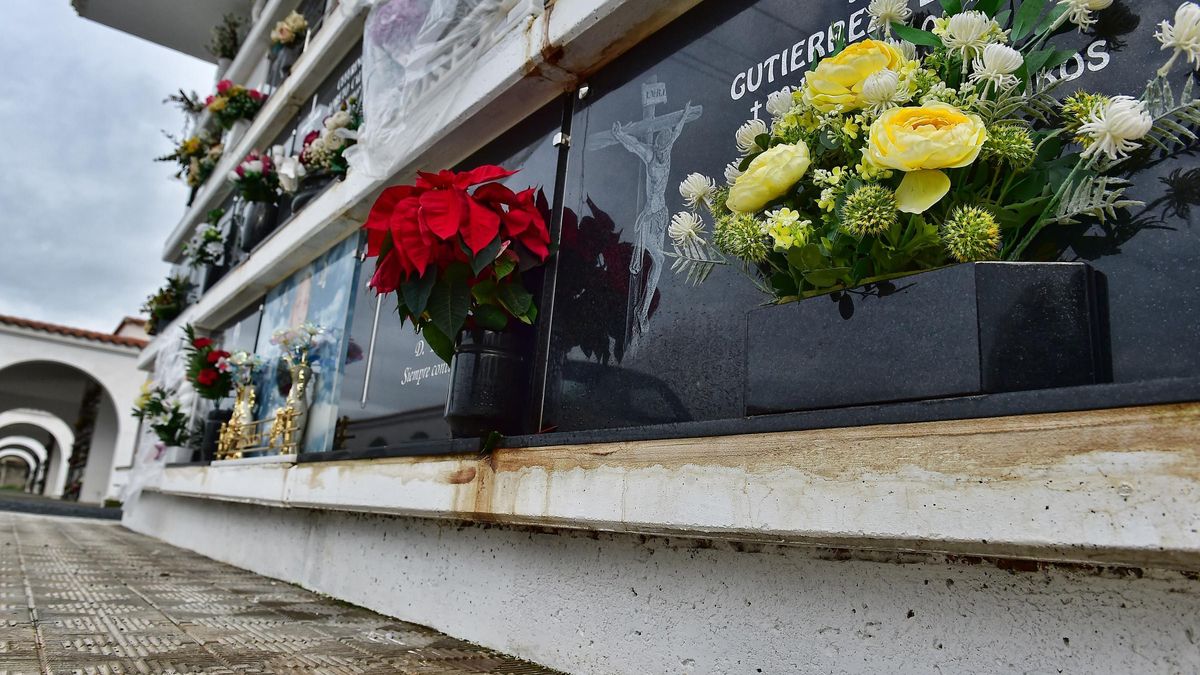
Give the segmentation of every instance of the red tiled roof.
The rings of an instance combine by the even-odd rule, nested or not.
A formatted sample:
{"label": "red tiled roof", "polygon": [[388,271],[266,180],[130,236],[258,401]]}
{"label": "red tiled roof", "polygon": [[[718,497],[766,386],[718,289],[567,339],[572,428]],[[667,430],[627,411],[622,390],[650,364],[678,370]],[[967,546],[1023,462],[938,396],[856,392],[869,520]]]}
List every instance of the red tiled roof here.
{"label": "red tiled roof", "polygon": [[116,345],[144,348],[149,341],[140,339],[98,332],[5,315],[0,315],[0,324],[6,324],[12,326],[72,337],[96,341]]}

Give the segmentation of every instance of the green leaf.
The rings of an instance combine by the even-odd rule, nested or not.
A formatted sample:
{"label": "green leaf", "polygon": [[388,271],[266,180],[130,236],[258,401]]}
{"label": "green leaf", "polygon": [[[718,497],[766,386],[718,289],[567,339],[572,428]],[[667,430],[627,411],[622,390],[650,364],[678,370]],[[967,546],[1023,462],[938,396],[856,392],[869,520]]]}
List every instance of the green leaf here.
{"label": "green leaf", "polygon": [[850,270],[846,267],[840,267],[823,270],[816,270],[804,272],[803,277],[810,283],[819,288],[826,288],[836,285],[842,281],[842,275]]}
{"label": "green leaf", "polygon": [[415,280],[411,280],[400,285],[401,296],[404,304],[412,315],[419,317],[427,307],[431,292],[436,281],[436,273],[430,268],[423,276]]}
{"label": "green leaf", "polygon": [[1030,33],[1037,24],[1038,19],[1045,6],[1044,0],[1024,0],[1018,9],[1015,16],[1010,39],[1014,42],[1021,39]]}
{"label": "green leaf", "polygon": [[962,11],[961,0],[938,0],[944,11],[945,16],[951,16]]}
{"label": "green leaf", "polygon": [[523,316],[517,317],[524,323],[531,325],[535,322],[538,315],[538,312],[536,304],[531,303],[527,312]]}
{"label": "green leaf", "polygon": [[507,315],[497,306],[488,304],[484,304],[476,307],[473,311],[473,316],[477,325],[482,328],[497,331],[503,330],[507,327],[508,321]]}
{"label": "green leaf", "polygon": [[827,268],[828,264],[818,245],[814,243],[810,243],[800,248],[792,248],[788,250],[787,257],[789,264],[793,267],[804,270]]}
{"label": "green leaf", "polygon": [[471,259],[471,270],[476,276],[485,268],[495,260],[500,251],[501,245],[501,238],[498,236],[483,249]]}
{"label": "green leaf", "polygon": [[471,290],[472,295],[477,302],[485,304],[495,304],[498,287],[496,282],[489,279],[485,279],[474,285]]}
{"label": "green leaf", "polygon": [[937,36],[930,32],[902,24],[893,22],[892,28],[897,37],[915,44],[930,47],[938,47],[942,46],[942,42]]}
{"label": "green leaf", "polygon": [[989,16],[995,18],[1000,5],[1001,5],[1003,0],[978,0],[972,9],[983,12]]}
{"label": "green leaf", "polygon": [[494,269],[498,280],[503,279],[515,270],[517,265],[517,261],[514,255],[505,254],[496,260]]}
{"label": "green leaf", "polygon": [[456,336],[463,326],[470,308],[471,293],[468,286],[469,268],[464,264],[459,263],[448,268],[434,286],[429,298],[428,309],[432,323],[446,336]]}
{"label": "green leaf", "polygon": [[514,316],[519,318],[526,314],[532,304],[533,296],[520,285],[519,281],[500,286],[497,296],[498,301]]}
{"label": "green leaf", "polygon": [[448,364],[451,362],[455,349],[453,340],[448,337],[433,324],[426,324],[421,333],[427,344],[434,352],[438,356]]}
{"label": "green leaf", "polygon": [[765,133],[755,136],[755,143],[759,148],[766,149],[770,147],[771,137],[769,133]]}
{"label": "green leaf", "polygon": [[1058,4],[1053,7],[1048,15],[1038,25],[1035,32],[1040,33],[1046,31],[1064,14],[1069,10],[1068,4]]}

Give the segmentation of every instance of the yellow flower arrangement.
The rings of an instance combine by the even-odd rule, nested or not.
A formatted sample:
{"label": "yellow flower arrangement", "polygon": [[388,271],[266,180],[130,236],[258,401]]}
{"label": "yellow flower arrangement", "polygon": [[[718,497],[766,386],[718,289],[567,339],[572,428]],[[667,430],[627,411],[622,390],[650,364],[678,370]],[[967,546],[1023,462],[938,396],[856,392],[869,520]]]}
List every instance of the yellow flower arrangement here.
{"label": "yellow flower arrangement", "polygon": [[865,151],[868,161],[876,166],[907,172],[897,191],[897,204],[900,211],[911,213],[922,213],[942,198],[950,189],[950,179],[939,169],[964,167],[975,161],[987,139],[985,125],[980,117],[944,103],[932,103],[924,106],[895,108],[883,113],[871,126]]}

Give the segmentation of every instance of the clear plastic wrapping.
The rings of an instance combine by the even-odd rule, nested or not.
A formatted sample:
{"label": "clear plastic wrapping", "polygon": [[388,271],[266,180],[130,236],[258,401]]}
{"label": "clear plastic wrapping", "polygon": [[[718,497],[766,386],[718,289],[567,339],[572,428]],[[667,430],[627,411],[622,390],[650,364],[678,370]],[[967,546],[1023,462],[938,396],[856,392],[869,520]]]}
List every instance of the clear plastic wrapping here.
{"label": "clear plastic wrapping", "polygon": [[411,149],[409,142],[415,132],[439,123],[460,97],[472,94],[454,85],[477,66],[490,48],[516,24],[541,11],[541,1],[532,0],[359,0],[342,3],[343,11],[360,11],[365,5],[370,7],[364,30],[363,59],[363,121],[358,144],[346,152],[351,169],[373,178],[387,178]]}

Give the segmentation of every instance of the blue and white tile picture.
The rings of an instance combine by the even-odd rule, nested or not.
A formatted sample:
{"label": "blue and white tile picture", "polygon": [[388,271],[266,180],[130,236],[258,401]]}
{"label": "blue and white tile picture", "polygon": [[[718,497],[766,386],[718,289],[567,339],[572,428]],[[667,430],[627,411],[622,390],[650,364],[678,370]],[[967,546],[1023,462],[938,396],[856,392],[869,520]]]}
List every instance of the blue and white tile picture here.
{"label": "blue and white tile picture", "polygon": [[269,418],[285,404],[290,384],[290,375],[278,347],[270,343],[275,331],[308,322],[316,324],[326,329],[329,339],[312,354],[314,376],[309,397],[309,417],[301,452],[319,452],[328,450],[332,445],[337,419],[338,393],[348,347],[345,343],[353,298],[356,268],[359,263],[355,255],[359,241],[358,235],[348,238],[271,290],[266,297],[256,352],[263,357],[266,364],[260,376],[258,409],[254,412],[256,419]]}

